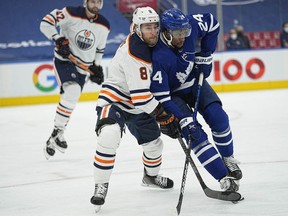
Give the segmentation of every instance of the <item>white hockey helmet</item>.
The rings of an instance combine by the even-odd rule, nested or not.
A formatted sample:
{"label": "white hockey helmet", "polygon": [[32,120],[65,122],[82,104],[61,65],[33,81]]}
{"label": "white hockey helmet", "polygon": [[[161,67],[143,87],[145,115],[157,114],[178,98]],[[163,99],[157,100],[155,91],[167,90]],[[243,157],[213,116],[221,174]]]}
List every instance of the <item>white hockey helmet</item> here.
{"label": "white hockey helmet", "polygon": [[149,7],[138,7],[133,13],[133,18],[132,20],[133,24],[137,26],[140,31],[141,24],[151,23],[155,23],[155,22],[159,24],[159,16],[153,8]]}
{"label": "white hockey helmet", "polygon": [[[98,0],[100,1],[100,5],[99,10],[102,9],[103,5],[103,1],[105,0]],[[83,5],[85,8],[87,5],[87,1],[89,0],[84,0]]]}

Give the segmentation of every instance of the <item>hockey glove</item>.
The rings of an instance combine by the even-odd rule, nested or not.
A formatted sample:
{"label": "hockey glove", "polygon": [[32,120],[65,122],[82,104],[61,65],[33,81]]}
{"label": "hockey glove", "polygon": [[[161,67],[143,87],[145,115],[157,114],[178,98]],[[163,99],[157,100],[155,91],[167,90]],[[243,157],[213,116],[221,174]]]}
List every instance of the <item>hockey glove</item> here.
{"label": "hockey glove", "polygon": [[102,66],[98,65],[94,65],[94,64],[90,66],[89,65],[89,69],[93,74],[94,75],[90,75],[90,79],[91,81],[96,83],[100,85],[101,84],[103,83],[104,79],[103,69]]}
{"label": "hockey glove", "polygon": [[199,123],[198,122],[194,122],[192,117],[187,117],[182,119],[181,118],[180,122],[179,122],[182,134],[188,144],[189,142],[189,135],[191,136],[193,140],[197,140],[200,139],[201,133],[201,127]]}
{"label": "hockey glove", "polygon": [[151,115],[156,117],[156,121],[160,124],[160,131],[164,134],[174,139],[178,137],[179,131],[178,127],[179,127],[178,121],[177,120],[173,114],[167,113],[165,112],[164,108],[160,102],[158,105],[152,113],[153,114]]}
{"label": "hockey glove", "polygon": [[160,125],[160,131],[164,134],[174,139],[178,137],[179,135],[179,125],[177,120],[173,114],[167,114],[166,116],[162,116],[157,118],[157,121]]}
{"label": "hockey glove", "polygon": [[55,41],[56,45],[56,50],[57,48],[56,52],[61,56],[64,58],[68,58],[68,57],[70,54],[69,41],[65,37],[61,37],[59,38]]}
{"label": "hockey glove", "polygon": [[200,52],[195,54],[195,66],[193,70],[194,73],[196,78],[198,78],[200,74],[201,73],[203,72],[205,78],[209,77],[212,70],[212,65],[213,57],[211,56],[211,52],[203,53],[204,52]]}

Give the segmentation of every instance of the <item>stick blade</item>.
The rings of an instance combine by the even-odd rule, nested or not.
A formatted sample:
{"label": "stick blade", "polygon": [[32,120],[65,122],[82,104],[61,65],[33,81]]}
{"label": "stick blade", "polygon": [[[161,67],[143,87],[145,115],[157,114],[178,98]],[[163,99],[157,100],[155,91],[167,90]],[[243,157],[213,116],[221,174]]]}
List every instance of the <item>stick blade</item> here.
{"label": "stick blade", "polygon": [[181,209],[181,204],[178,203],[177,207],[176,205],[177,215],[180,215]]}
{"label": "stick blade", "polygon": [[240,201],[242,199],[242,195],[240,193],[232,191],[216,191],[210,189],[210,188],[206,188],[205,187],[204,192],[206,195],[208,197],[220,200],[227,201]]}

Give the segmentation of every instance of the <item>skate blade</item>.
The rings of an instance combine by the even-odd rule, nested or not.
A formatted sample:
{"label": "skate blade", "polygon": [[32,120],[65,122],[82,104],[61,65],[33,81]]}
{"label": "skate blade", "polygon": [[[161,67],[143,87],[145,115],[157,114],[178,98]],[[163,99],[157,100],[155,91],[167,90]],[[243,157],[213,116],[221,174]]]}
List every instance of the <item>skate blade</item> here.
{"label": "skate blade", "polygon": [[174,189],[172,188],[174,187],[170,188],[162,188],[159,186],[152,184],[150,184],[144,183],[142,181],[141,186],[155,189],[168,190]]}
{"label": "skate blade", "polygon": [[94,206],[95,212],[96,213],[100,212],[102,205],[96,205]]}
{"label": "skate blade", "polygon": [[236,203],[240,202],[244,200],[244,197],[241,197],[241,199],[237,201],[232,201],[233,204],[238,204]]}
{"label": "skate blade", "polygon": [[162,189],[160,187],[153,184],[141,183],[141,186],[146,187],[153,188],[157,188]]}
{"label": "skate blade", "polygon": [[64,151],[68,148],[62,148],[61,146],[57,145],[55,141],[54,141],[52,138],[50,142],[49,140],[49,145],[55,150],[56,148],[59,152],[64,153],[66,152]]}
{"label": "skate blade", "polygon": [[65,153],[66,148],[63,148],[59,146],[55,143],[51,144],[53,145],[53,147],[62,153]]}
{"label": "skate blade", "polygon": [[47,150],[47,146],[45,144],[45,147],[43,149],[44,155],[47,160],[49,160],[50,157],[54,156],[55,152],[53,155],[48,154]]}

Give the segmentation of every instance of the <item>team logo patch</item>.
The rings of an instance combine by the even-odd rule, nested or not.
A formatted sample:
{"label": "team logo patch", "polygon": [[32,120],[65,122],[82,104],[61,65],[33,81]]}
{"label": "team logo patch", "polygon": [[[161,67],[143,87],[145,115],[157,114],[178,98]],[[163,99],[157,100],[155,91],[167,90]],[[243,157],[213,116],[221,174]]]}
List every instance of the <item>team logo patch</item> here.
{"label": "team logo patch", "polygon": [[189,75],[193,68],[194,62],[189,62],[189,65],[188,63],[186,70],[185,68],[185,72],[176,72],[176,76],[180,83],[183,84],[184,84]]}
{"label": "team logo patch", "polygon": [[94,34],[90,31],[86,30],[83,30],[79,32],[76,36],[76,43],[78,47],[82,50],[89,50],[92,46],[93,48],[93,46],[95,42],[95,38]]}

